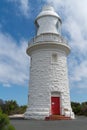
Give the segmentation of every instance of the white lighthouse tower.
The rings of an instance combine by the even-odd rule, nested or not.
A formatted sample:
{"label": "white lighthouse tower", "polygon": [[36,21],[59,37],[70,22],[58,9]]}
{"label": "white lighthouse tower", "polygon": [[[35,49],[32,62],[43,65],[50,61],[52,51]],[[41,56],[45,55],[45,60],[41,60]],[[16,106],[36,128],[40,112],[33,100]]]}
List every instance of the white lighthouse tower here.
{"label": "white lighthouse tower", "polygon": [[60,16],[54,11],[53,7],[49,6],[44,6],[42,10],[35,20],[35,23],[37,30],[36,36],[30,41],[27,49],[27,53],[30,57],[31,58],[30,69],[29,91],[29,95],[28,98],[29,98],[28,102],[28,106],[27,110],[25,114],[25,118],[29,119],[33,118],[34,119],[45,119],[45,118],[50,116],[51,115],[62,115],[67,116],[73,118],[74,116],[73,112],[72,111],[70,102],[69,85],[68,81],[67,64],[67,56],[70,52],[70,48],[66,41],[65,40],[61,35],[61,26],[62,22]]}

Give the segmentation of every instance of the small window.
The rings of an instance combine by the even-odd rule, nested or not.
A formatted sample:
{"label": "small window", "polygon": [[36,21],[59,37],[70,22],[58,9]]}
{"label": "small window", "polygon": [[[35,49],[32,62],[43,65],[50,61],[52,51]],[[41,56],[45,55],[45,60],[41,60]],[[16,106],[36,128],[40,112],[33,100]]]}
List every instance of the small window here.
{"label": "small window", "polygon": [[32,56],[30,59],[30,69],[32,66]]}
{"label": "small window", "polygon": [[57,58],[58,58],[56,53],[55,53],[53,54],[52,55],[52,62],[57,62]]}
{"label": "small window", "polygon": [[35,21],[36,29],[36,34],[37,34],[39,29],[39,25],[37,21]]}
{"label": "small window", "polygon": [[57,31],[58,30],[59,24],[57,20],[56,27]]}
{"label": "small window", "polygon": [[56,26],[57,32],[61,34],[61,21],[59,19],[58,22],[57,21]]}

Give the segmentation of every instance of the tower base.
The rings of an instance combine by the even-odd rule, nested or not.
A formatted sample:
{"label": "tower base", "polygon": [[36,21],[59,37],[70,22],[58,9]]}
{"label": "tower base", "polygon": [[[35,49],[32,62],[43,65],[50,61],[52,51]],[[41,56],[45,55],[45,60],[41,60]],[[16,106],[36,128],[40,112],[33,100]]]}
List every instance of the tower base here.
{"label": "tower base", "polygon": [[65,111],[62,115],[50,115],[52,114],[50,113],[48,108],[43,108],[37,109],[33,108],[33,109],[28,108],[24,115],[24,118],[27,119],[41,120],[45,120],[48,116],[50,118],[52,116],[53,118],[54,116],[59,118],[58,119],[61,117],[65,117],[60,119],[62,120],[63,119],[75,119],[75,117],[74,112],[70,111]]}
{"label": "tower base", "polygon": [[32,108],[34,109],[27,109],[27,110],[24,115],[25,120],[26,119],[31,119],[42,120],[46,119],[44,118],[47,117],[51,114],[49,114],[49,110],[50,109],[46,108],[42,109],[44,108],[38,109]]}

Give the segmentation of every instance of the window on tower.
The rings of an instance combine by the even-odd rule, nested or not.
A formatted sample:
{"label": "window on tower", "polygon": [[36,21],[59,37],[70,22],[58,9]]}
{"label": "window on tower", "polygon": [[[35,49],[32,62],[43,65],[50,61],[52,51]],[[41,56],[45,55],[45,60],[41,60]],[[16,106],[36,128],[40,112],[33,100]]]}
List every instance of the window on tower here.
{"label": "window on tower", "polygon": [[56,28],[58,33],[61,34],[61,21],[59,19],[56,24]]}
{"label": "window on tower", "polygon": [[37,34],[39,27],[39,25],[37,21],[35,21],[36,29],[36,34]]}
{"label": "window on tower", "polygon": [[58,58],[57,53],[53,53],[52,56],[52,63],[54,63],[58,61]]}
{"label": "window on tower", "polygon": [[32,56],[30,59],[30,67],[32,67]]}

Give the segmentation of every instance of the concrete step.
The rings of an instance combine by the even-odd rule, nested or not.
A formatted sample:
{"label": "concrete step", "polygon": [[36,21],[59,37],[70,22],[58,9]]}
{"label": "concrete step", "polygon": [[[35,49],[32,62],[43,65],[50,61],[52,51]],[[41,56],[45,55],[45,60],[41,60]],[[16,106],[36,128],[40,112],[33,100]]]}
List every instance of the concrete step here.
{"label": "concrete step", "polygon": [[62,115],[50,115],[50,116],[45,118],[45,120],[71,120],[71,118],[70,117],[66,117]]}

